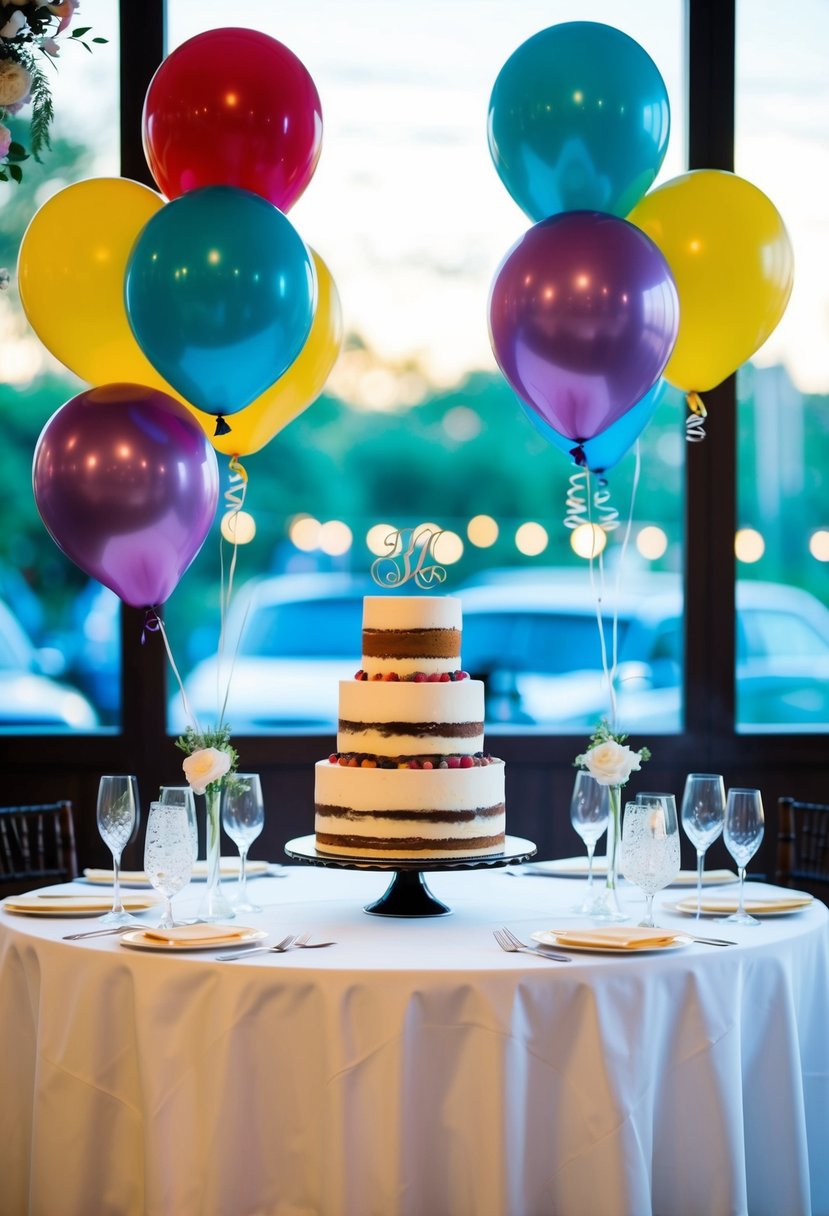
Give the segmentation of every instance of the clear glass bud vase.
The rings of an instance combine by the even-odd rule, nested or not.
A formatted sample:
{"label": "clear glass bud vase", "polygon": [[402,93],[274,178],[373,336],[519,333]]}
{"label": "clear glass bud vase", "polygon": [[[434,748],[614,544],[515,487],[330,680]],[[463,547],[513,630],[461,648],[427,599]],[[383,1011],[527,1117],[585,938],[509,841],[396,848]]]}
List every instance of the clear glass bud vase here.
{"label": "clear glass bud vase", "polygon": [[607,833],[607,871],[604,889],[600,892],[590,913],[590,918],[604,921],[623,921],[629,918],[620,906],[618,896],[619,870],[619,847],[621,840],[621,786],[608,786],[609,810]]}
{"label": "clear glass bud vase", "polygon": [[234,918],[234,912],[222,890],[221,877],[221,786],[209,789],[205,792],[207,878],[205,891],[198,913],[200,920],[213,923]]}

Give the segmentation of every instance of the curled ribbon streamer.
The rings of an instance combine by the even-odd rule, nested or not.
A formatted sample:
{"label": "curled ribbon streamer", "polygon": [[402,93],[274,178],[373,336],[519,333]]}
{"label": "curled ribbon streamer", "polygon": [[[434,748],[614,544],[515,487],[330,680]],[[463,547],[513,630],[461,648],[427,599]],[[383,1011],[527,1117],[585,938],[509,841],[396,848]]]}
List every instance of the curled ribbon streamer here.
{"label": "curled ribbon streamer", "polygon": [[598,514],[597,524],[605,531],[609,533],[619,527],[619,512],[614,506],[610,505],[610,491],[606,478],[600,477],[597,481],[597,487],[594,492],[593,499],[594,506]]}
{"label": "curled ribbon streamer", "polygon": [[154,607],[148,607],[145,612],[144,622],[143,622],[140,642],[143,646],[146,642],[148,633],[157,632],[161,627],[161,621]]}
{"label": "curled ribbon streamer", "polygon": [[570,529],[575,529],[588,521],[589,516],[588,493],[588,480],[589,474],[587,468],[580,468],[570,475],[565,507],[566,513],[563,521],[565,526]]}
{"label": "curled ribbon streamer", "polygon": [[701,398],[696,392],[690,392],[685,396],[689,411],[685,424],[686,430],[685,440],[690,443],[697,443],[703,441],[706,436],[704,420],[707,416],[707,411]]}
{"label": "curled ribbon streamer", "polygon": [[149,625],[149,620],[145,621],[145,628],[160,632],[164,643],[170,665],[178,685],[184,711],[187,719],[193,726],[197,733],[201,734],[201,729],[190,707],[182,679],[174,658],[164,624],[162,619],[153,609],[149,609],[147,614],[152,613],[154,618],[154,625]]}

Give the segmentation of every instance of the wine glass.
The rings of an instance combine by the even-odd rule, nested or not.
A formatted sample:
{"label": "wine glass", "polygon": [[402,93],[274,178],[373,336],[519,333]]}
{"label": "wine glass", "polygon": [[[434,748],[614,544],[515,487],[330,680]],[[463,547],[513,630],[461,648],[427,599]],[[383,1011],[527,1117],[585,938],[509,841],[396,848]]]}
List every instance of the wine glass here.
{"label": "wine glass", "polygon": [[222,827],[237,846],[240,856],[240,869],[238,893],[234,906],[237,912],[258,912],[262,909],[248,900],[246,882],[247,878],[246,871],[247,855],[250,845],[262,832],[264,820],[263,800],[259,775],[236,773],[231,784],[222,790]]}
{"label": "wine glass", "polygon": [[675,879],[680,869],[680,842],[675,800],[673,794],[645,794],[637,796],[637,800],[626,804],[622,831],[621,854],[621,870],[625,877],[641,889],[646,897],[646,911],[640,926],[653,927],[653,899],[656,892],[668,885]]}
{"label": "wine glass", "polygon": [[697,852],[697,902],[696,919],[701,915],[702,888],[705,852],[722,831],[726,804],[724,782],[721,775],[693,773],[687,776],[682,800],[681,819],[683,829]]}
{"label": "wine glass", "polygon": [[169,806],[184,806],[187,812],[188,822],[192,840],[192,857],[194,864],[198,857],[198,833],[195,802],[193,791],[189,785],[183,786],[164,786],[160,788],[159,801]]}
{"label": "wine glass", "polygon": [[587,770],[583,769],[577,772],[570,804],[570,816],[572,825],[586,846],[588,857],[588,882],[585,902],[572,910],[589,916],[595,905],[595,898],[593,890],[593,863],[596,844],[607,827],[609,812],[609,802],[608,787],[597,782]]}
{"label": "wine glass", "polygon": [[113,901],[111,910],[99,918],[105,924],[117,925],[134,923],[136,919],[124,909],[121,898],[120,881],[120,868],[122,852],[132,836],[138,821],[138,796],[137,777],[129,775],[105,775],[100,778],[97,801],[97,823],[100,834],[112,854],[113,860]]}
{"label": "wine glass", "polygon": [[745,869],[748,862],[758,849],[764,834],[764,814],[760,789],[730,788],[728,792],[723,833],[724,844],[737,865],[740,883],[738,908],[736,912],[723,919],[723,923],[730,923],[757,926],[760,922],[745,911],[744,902]]}
{"label": "wine glass", "polygon": [[157,801],[151,803],[145,838],[144,867],[151,885],[164,896],[165,903],[163,915],[158,928],[175,928],[172,909],[172,897],[187,885],[191,877],[193,861],[192,850],[192,839],[186,806],[182,804],[173,805]]}

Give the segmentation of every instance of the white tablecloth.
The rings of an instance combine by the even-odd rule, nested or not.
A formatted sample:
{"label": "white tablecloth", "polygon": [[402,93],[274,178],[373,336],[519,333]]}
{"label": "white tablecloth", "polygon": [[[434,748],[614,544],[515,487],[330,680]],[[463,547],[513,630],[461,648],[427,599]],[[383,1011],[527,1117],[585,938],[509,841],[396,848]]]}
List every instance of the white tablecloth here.
{"label": "white tablecloth", "polygon": [[[510,876],[503,870],[432,874],[428,886],[454,908],[448,917],[414,920],[379,918],[361,911],[388,883],[384,874],[291,867],[285,877],[260,879],[248,886],[266,909],[248,921],[277,934],[307,930],[337,947],[219,964],[210,954],[160,955],[128,950],[112,938],[67,944],[60,937],[91,922],[0,916],[0,1213],[7,1216],[363,1216],[717,1216],[728,1213],[781,1216],[829,1212],[829,932],[824,905],[727,932],[740,943],[725,949],[696,945],[647,956],[574,955],[569,965],[499,951],[490,929],[504,923],[522,935],[558,924],[584,888],[578,880]],[[193,886],[175,901],[180,915],[198,902]],[[693,921],[661,913],[660,923],[693,928]],[[704,931],[721,936],[727,927],[703,920]],[[626,897],[637,920],[641,905]]]}

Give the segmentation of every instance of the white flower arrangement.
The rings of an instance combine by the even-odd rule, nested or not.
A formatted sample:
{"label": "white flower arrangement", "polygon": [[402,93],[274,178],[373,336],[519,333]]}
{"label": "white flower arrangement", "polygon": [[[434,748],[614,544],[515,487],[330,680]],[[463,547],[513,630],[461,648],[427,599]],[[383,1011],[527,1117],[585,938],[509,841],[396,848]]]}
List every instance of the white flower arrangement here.
{"label": "white flower arrangement", "polygon": [[585,768],[599,784],[609,786],[621,786],[627,783],[632,772],[639,770],[642,762],[650,759],[650,751],[644,747],[637,751],[632,750],[626,743],[627,735],[612,732],[607,721],[602,722],[590,739],[590,747],[575,759],[574,764],[578,767]]}

